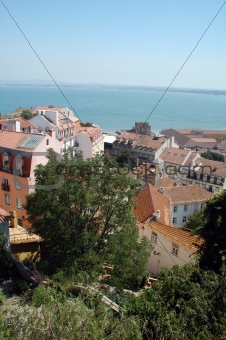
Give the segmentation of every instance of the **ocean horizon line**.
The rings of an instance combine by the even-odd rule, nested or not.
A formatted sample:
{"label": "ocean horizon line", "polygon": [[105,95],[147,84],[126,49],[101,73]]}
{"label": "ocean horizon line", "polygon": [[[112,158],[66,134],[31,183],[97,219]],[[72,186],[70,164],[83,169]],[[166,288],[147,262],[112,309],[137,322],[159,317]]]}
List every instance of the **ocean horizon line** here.
{"label": "ocean horizon line", "polygon": [[[153,91],[162,92],[164,93],[167,89],[167,92],[188,93],[196,94],[219,95],[226,95],[226,89],[206,89],[202,88],[182,87],[170,87],[168,90],[167,87],[161,86],[136,85],[116,84],[89,83],[73,83],[57,82],[57,85],[62,88],[66,88],[95,89],[124,90],[137,91]],[[32,83],[20,82],[22,83],[16,81],[11,83],[0,82],[0,87],[18,87],[49,88],[57,88],[56,84],[46,83],[36,83],[38,84]]]}

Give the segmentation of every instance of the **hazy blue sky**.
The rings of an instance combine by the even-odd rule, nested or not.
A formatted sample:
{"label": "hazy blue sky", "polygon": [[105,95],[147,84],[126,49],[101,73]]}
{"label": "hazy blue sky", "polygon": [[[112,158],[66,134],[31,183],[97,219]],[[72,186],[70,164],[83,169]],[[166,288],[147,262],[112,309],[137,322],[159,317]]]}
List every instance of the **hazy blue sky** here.
{"label": "hazy blue sky", "polygon": [[[168,86],[171,81],[205,30],[224,1],[216,0],[88,0],[41,0],[37,1],[25,0],[3,0],[5,4],[54,78],[58,80],[76,83],[96,82],[98,83],[161,86]],[[178,87],[187,87],[221,89],[226,89],[226,4],[179,75],[173,86]],[[21,79],[49,79],[48,75],[8,14],[0,1],[0,80]]]}

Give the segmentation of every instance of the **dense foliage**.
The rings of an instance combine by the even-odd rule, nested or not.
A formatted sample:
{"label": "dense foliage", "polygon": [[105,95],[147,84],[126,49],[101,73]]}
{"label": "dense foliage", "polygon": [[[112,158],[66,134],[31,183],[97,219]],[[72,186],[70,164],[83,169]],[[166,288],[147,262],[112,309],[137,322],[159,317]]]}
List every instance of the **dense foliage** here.
{"label": "dense foliage", "polygon": [[105,156],[84,161],[81,157],[75,158],[69,154],[65,155],[64,159],[59,161],[54,154],[50,153],[48,165],[39,165],[35,171],[36,181],[36,191],[28,196],[26,206],[27,213],[34,232],[41,236],[45,240],[46,246],[45,257],[49,266],[55,271],[63,267],[71,266],[75,261],[80,269],[92,270],[98,266],[106,263],[112,266],[112,275],[118,285],[138,283],[143,278],[151,247],[146,238],[138,243],[138,231],[135,220],[132,214],[133,198],[139,187],[138,183],[118,172],[113,160]]}
{"label": "dense foliage", "polygon": [[183,267],[176,267],[169,269],[163,270],[159,277],[159,281],[154,285],[152,289],[146,289],[144,293],[137,297],[130,294],[119,294],[116,301],[126,310],[128,316],[138,317],[141,325],[144,339],[225,339],[226,333],[226,282],[225,278],[210,271],[203,271],[195,266],[187,265]]}
{"label": "dense foliage", "polygon": [[198,226],[199,228],[204,225],[205,219],[203,212],[203,208],[202,210],[196,211],[192,214],[187,217],[187,221],[185,226],[183,227],[187,228],[191,230],[196,230]]}
{"label": "dense foliage", "polygon": [[223,270],[226,263],[226,191],[223,191],[221,195],[219,195],[208,201],[204,210],[202,214],[203,216],[203,220],[200,224],[197,220],[197,227],[195,231],[198,234],[205,240],[204,244],[200,247],[200,266],[203,268],[207,268],[216,272],[219,273]]}
{"label": "dense foliage", "polygon": [[143,290],[139,296],[123,291],[104,293],[121,306],[121,314],[113,314],[110,308],[101,302],[101,294],[91,288],[78,295],[69,294],[66,286],[60,290],[56,287],[47,287],[41,286],[37,287],[31,296],[31,301],[16,311],[14,306],[12,314],[15,318],[9,328],[5,329],[1,323],[1,314],[0,318],[0,335],[3,340],[13,339],[17,340],[22,339],[110,339],[164,339],[168,340],[175,339],[216,339],[223,340],[226,336],[226,278],[211,271],[202,271],[196,266],[189,265],[163,270],[153,288]]}
{"label": "dense foliage", "polygon": [[218,161],[223,162],[225,161],[224,156],[224,155],[214,152],[210,151],[206,151],[208,152],[201,153],[201,156],[207,159]]}
{"label": "dense foliage", "polygon": [[27,109],[26,110],[22,110],[21,117],[22,117],[27,120],[28,120],[34,117],[34,114],[30,111],[32,110]]}
{"label": "dense foliage", "polygon": [[6,237],[5,233],[1,232],[0,233],[0,279],[7,278],[8,278],[12,275],[13,271],[13,263],[11,253],[6,248]]}

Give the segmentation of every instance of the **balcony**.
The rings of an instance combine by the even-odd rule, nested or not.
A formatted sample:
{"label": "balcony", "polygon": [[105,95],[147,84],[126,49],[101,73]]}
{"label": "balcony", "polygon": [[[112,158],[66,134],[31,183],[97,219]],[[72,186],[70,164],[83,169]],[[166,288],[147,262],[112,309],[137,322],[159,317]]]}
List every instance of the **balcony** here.
{"label": "balcony", "polygon": [[6,191],[10,191],[10,187],[9,184],[3,183],[2,184],[1,188],[2,186],[2,190]]}
{"label": "balcony", "polygon": [[8,173],[12,173],[12,170],[7,166],[0,166],[0,171],[2,171]]}

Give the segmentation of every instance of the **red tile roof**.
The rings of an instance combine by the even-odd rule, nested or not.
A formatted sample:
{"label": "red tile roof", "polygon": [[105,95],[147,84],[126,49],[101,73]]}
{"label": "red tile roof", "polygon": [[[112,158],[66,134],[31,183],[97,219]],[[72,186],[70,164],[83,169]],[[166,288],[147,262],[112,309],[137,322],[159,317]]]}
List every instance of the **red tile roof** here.
{"label": "red tile roof", "polygon": [[[155,150],[160,148],[164,142],[165,141],[164,137],[161,137],[157,138],[149,135],[145,135],[123,131],[119,138],[125,140],[125,143],[129,143],[129,140],[131,140],[134,142],[131,145],[131,147],[138,148],[144,148],[153,149]],[[118,139],[115,143],[119,143]],[[124,143],[123,140],[122,143]]]}
{"label": "red tile roof", "polygon": [[9,228],[10,245],[11,244],[16,244],[27,243],[36,242],[40,242],[43,240],[38,235],[31,233],[28,232],[25,228],[21,227],[16,227],[18,228]]}
{"label": "red tile roof", "polygon": [[104,135],[102,133],[101,129],[97,127],[80,127],[80,130],[77,132],[80,133],[85,134],[90,136],[90,138],[91,138],[93,143],[95,144],[95,140],[93,140],[96,137],[100,136],[102,140],[103,138],[104,140]]}
{"label": "red tile roof", "polygon": [[195,163],[198,167],[198,165],[203,166],[199,168],[201,169],[197,169],[199,173],[207,174],[207,175],[211,174],[211,170],[213,176],[226,177],[226,162],[222,162],[206,159],[202,157],[200,157],[195,160]]}
{"label": "red tile roof", "polygon": [[160,233],[166,237],[168,239],[169,239],[179,245],[181,245],[188,249],[190,249],[195,252],[198,250],[198,246],[200,246],[203,244],[204,240],[195,235],[191,235],[190,232],[184,230],[169,226],[163,224],[156,221],[151,222],[144,224],[149,227],[155,231],[156,233]]}
{"label": "red tile roof", "polygon": [[160,210],[160,222],[170,225],[171,225],[170,205],[168,197],[158,192],[158,191],[159,190],[149,183],[145,185],[134,199],[135,203],[136,201],[137,206],[133,211],[134,216],[138,221],[142,223],[150,218],[156,211]]}
{"label": "red tile roof", "polygon": [[179,165],[183,165],[185,161],[185,160],[189,155],[192,152],[189,150],[179,149],[171,147],[169,148],[165,148],[162,153],[161,152],[160,158],[166,162],[173,164]]}
{"label": "red tile roof", "polygon": [[20,132],[15,132],[0,130],[0,147],[2,147],[17,150],[28,151],[26,150],[30,151],[31,149],[24,148],[18,146],[29,136],[33,136],[36,134],[31,134]]}
{"label": "red tile roof", "polygon": [[34,110],[36,111],[41,110],[56,111],[61,112],[63,109],[63,107],[48,106],[39,106]]}
{"label": "red tile roof", "polygon": [[6,211],[2,208],[0,208],[0,223],[2,222],[6,222],[10,221],[11,217],[11,215]]}
{"label": "red tile roof", "polygon": [[165,194],[166,194],[172,204],[178,204],[197,203],[204,202],[212,198],[213,198],[213,194],[208,191],[202,187],[198,185],[189,185],[187,186],[177,186],[169,188],[164,188],[163,190]]}
{"label": "red tile roof", "polygon": [[155,185],[156,188],[174,187],[176,183],[176,180],[171,178],[163,177],[162,178],[161,177]]}
{"label": "red tile roof", "polygon": [[14,118],[10,118],[2,120],[0,120],[0,124],[3,124],[1,125],[6,124],[7,126],[8,122],[9,121],[15,120],[20,122],[20,126],[21,128],[30,127],[34,129],[36,128],[29,122],[29,121],[22,117],[18,117]]}

